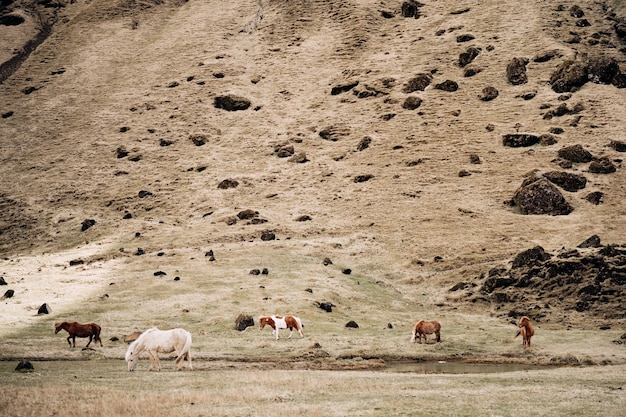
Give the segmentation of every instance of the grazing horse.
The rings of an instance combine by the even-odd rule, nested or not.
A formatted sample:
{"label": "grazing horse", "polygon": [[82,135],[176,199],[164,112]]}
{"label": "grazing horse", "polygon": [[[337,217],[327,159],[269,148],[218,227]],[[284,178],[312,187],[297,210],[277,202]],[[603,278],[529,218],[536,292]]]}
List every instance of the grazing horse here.
{"label": "grazing horse", "polygon": [[150,363],[148,371],[152,370],[153,362],[156,363],[157,371],[161,370],[160,362],[158,357],[158,353],[170,353],[175,351],[177,355],[175,362],[177,365],[177,371],[181,369],[185,358],[188,362],[189,370],[193,370],[191,360],[190,350],[192,341],[191,333],[186,330],[179,328],[163,331],[153,327],[142,333],[135,341],[131,343],[125,355],[125,359],[128,363],[128,370],[133,372],[138,362],[139,356],[142,352],[147,351],[150,357]]}
{"label": "grazing horse", "polygon": [[529,317],[523,316],[520,320],[519,325],[519,329],[515,337],[515,338],[521,334],[523,340],[523,344],[524,348],[529,348],[531,343],[531,338],[534,334],[534,327],[531,323]]}
{"label": "grazing horse", "polygon": [[[89,337],[89,341],[86,346],[86,349],[94,339],[96,342],[100,342],[101,348],[103,345],[100,337],[101,327],[95,323],[82,324],[75,322],[57,322],[55,325],[55,334],[62,330],[66,330],[69,335],[67,340],[71,348],[75,346],[75,341],[76,337],[83,338]],[[72,339],[73,343],[69,340]]]}
{"label": "grazing horse", "polygon": [[300,318],[293,316],[284,316],[286,317],[274,315],[270,316],[262,316],[259,318],[260,330],[261,330],[267,325],[273,328],[273,335],[274,333],[277,341],[279,338],[279,329],[289,329],[290,333],[289,338],[291,338],[293,333],[293,329],[297,330],[301,337],[303,337],[302,324]]}
{"label": "grazing horse", "polygon": [[425,343],[427,343],[427,336],[431,334],[435,333],[436,337],[436,342],[441,342],[440,335],[441,324],[437,321],[429,321],[419,320],[415,325],[412,332],[411,342],[416,344],[418,335],[420,344],[422,343],[421,340],[423,335]]}

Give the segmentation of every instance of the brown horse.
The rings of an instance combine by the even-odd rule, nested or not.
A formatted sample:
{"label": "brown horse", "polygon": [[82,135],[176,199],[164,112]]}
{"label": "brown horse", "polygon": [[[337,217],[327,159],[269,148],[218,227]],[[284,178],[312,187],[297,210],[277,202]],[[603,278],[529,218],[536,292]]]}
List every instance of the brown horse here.
{"label": "brown horse", "polygon": [[434,333],[436,336],[436,341],[437,343],[441,342],[440,335],[441,324],[437,321],[429,321],[419,320],[413,328],[411,342],[416,343],[417,341],[417,337],[419,336],[420,345],[422,343],[421,340],[423,335],[425,343],[427,343],[427,336]]}
{"label": "brown horse", "polygon": [[55,325],[55,334],[62,330],[66,330],[69,334],[67,340],[71,348],[75,346],[75,341],[76,337],[83,338],[89,337],[89,341],[86,346],[86,349],[92,341],[92,339],[99,343],[103,346],[100,336],[101,328],[97,323],[82,324],[75,322],[57,322]]}
{"label": "brown horse", "polygon": [[519,325],[520,330],[516,334],[515,338],[521,334],[523,339],[523,345],[525,348],[529,348],[531,344],[531,338],[534,334],[534,328],[530,321],[530,320],[527,316],[523,316],[520,320]]}

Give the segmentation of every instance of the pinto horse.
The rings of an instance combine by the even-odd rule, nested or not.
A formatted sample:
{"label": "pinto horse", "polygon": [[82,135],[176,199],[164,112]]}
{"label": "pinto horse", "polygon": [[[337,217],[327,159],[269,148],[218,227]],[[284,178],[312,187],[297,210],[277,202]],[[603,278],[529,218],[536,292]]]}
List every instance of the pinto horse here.
{"label": "pinto horse", "polygon": [[429,321],[419,320],[415,325],[412,332],[411,342],[416,344],[418,335],[420,344],[422,343],[421,340],[423,335],[425,343],[427,343],[427,336],[434,333],[436,336],[436,342],[441,342],[440,335],[441,324],[437,321]]}
{"label": "pinto horse", "polygon": [[531,323],[529,317],[523,316],[520,320],[519,325],[519,329],[515,337],[521,335],[523,339],[523,344],[524,348],[529,348],[531,343],[531,338],[534,334],[534,327]]}
{"label": "pinto horse", "polygon": [[273,330],[273,335],[274,333],[277,341],[279,338],[279,329],[289,329],[290,333],[289,338],[291,338],[293,334],[293,329],[297,330],[301,337],[303,337],[302,324],[300,318],[293,316],[284,316],[286,317],[274,315],[270,316],[262,316],[259,318],[260,330],[262,330],[268,324]]}
{"label": "pinto horse", "polygon": [[158,371],[162,370],[158,356],[158,352],[167,353],[176,352],[176,356],[177,371],[181,369],[185,358],[188,362],[189,370],[193,370],[191,360],[190,350],[192,341],[191,333],[184,329],[178,328],[164,331],[154,327],[142,333],[135,341],[131,343],[126,353],[125,358],[128,364],[128,370],[133,372],[138,362],[139,356],[142,352],[147,351],[150,357],[150,363],[148,371],[152,370],[153,362],[155,363]]}
{"label": "pinto horse", "polygon": [[76,337],[83,338],[89,337],[89,340],[85,348],[88,348],[93,339],[96,342],[100,342],[101,348],[103,345],[100,337],[101,327],[95,323],[81,324],[77,322],[57,322],[55,325],[55,334],[62,330],[66,330],[69,335],[67,340],[71,348],[75,346],[75,341]]}

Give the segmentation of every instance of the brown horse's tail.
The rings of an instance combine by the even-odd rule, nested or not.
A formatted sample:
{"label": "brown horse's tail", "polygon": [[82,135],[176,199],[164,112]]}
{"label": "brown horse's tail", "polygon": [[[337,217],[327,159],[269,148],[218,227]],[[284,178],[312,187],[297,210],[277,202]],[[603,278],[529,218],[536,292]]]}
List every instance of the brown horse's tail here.
{"label": "brown horse's tail", "polygon": [[93,323],[92,326],[93,327],[95,331],[94,332],[95,340],[96,342],[100,342],[101,347],[103,346],[102,341],[100,336],[101,330],[101,326],[95,323]]}

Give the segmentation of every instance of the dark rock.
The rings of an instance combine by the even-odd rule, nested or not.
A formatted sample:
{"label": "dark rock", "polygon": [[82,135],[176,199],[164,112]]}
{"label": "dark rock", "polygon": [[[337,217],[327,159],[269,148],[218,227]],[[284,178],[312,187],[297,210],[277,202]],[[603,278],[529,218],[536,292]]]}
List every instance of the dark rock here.
{"label": "dark rock", "polygon": [[529,61],[527,58],[513,58],[509,63],[506,70],[507,78],[510,83],[514,85],[519,85],[527,83],[528,80],[526,70],[526,66]]}
{"label": "dark rock", "polygon": [[15,292],[14,290],[8,289],[4,294],[3,299],[12,298],[14,296]]}
{"label": "dark rock", "polygon": [[359,81],[355,81],[353,82],[336,86],[331,89],[331,95],[337,95],[349,91],[355,87],[359,85]]}
{"label": "dark rock", "polygon": [[350,328],[359,328],[359,325],[354,321],[348,321],[350,322],[346,323],[345,327]]}
{"label": "dark rock", "polygon": [[435,85],[436,89],[448,92],[454,92],[458,90],[458,85],[459,84],[454,81],[450,80],[446,80],[443,82]]}
{"label": "dark rock", "polygon": [[469,157],[470,163],[475,164],[481,164],[481,162],[480,157],[476,154],[470,154]]}
{"label": "dark rock", "polygon": [[325,259],[324,257],[323,264],[325,266],[332,265],[333,263],[331,259],[327,257]]}
{"label": "dark rock", "polygon": [[563,148],[558,151],[558,157],[577,163],[586,163],[592,161],[593,157],[591,153],[586,150],[579,144]]}
{"label": "dark rock", "polygon": [[264,241],[268,241],[275,240],[276,238],[276,236],[274,232],[266,230],[261,233],[261,240]]}
{"label": "dark rock", "polygon": [[609,145],[611,148],[618,152],[626,152],[626,143],[621,141],[613,140],[612,140]]}
{"label": "dark rock", "polygon": [[615,172],[616,168],[614,164],[610,161],[608,157],[602,157],[591,162],[589,166],[589,171],[593,173],[600,174],[609,174]]}
{"label": "dark rock", "polygon": [[331,303],[325,302],[318,303],[320,302],[317,303],[319,308],[327,312],[332,312],[332,308],[335,306]]}
{"label": "dark rock", "polygon": [[268,275],[269,273],[269,272],[268,268],[264,268],[261,270],[261,274],[264,275]]}
{"label": "dark rock", "polygon": [[601,56],[588,59],[587,72],[588,80],[594,83],[603,84],[610,84],[614,78],[620,71],[619,65],[616,59],[606,56]]}
{"label": "dark rock", "polygon": [[484,294],[490,294],[496,289],[501,288],[505,288],[515,284],[518,281],[514,278],[510,277],[490,277],[484,282],[480,290]]}
{"label": "dark rock", "polygon": [[350,135],[350,130],[347,126],[343,125],[334,125],[325,128],[319,132],[319,136],[326,140],[337,141],[341,138]]}
{"label": "dark rock", "polygon": [[130,153],[123,147],[118,147],[116,151],[116,157],[119,159],[126,157]]}
{"label": "dark rock", "polygon": [[373,175],[369,174],[364,174],[366,175],[357,175],[353,180],[353,182],[357,183],[366,182],[373,178]]}
{"label": "dark rock", "polygon": [[235,180],[231,179],[225,179],[218,184],[218,189],[223,189],[236,188],[239,184],[239,182]]}
{"label": "dark rock", "polygon": [[462,43],[470,41],[475,39],[475,36],[471,34],[463,34],[457,36],[456,40],[458,43]]}
{"label": "dark rock", "polygon": [[2,112],[1,117],[4,119],[8,118],[12,116],[13,116],[14,112],[12,111],[8,111],[3,113]]}
{"label": "dark rock", "polygon": [[312,219],[312,217],[308,215],[303,215],[296,218],[295,221],[302,222],[307,221],[311,221]]}
{"label": "dark rock", "polygon": [[542,175],[551,182],[557,185],[567,191],[575,192],[581,189],[585,188],[587,181],[586,177],[577,174],[559,171],[552,172],[548,172]]}
{"label": "dark rock", "polygon": [[471,176],[471,172],[468,171],[464,169],[463,169],[459,171],[458,176],[460,177],[464,177]]}
{"label": "dark rock", "polygon": [[417,91],[424,91],[431,83],[433,78],[431,74],[425,73],[420,73],[408,81],[406,85],[403,88],[403,92],[407,94]]}
{"label": "dark rock", "polygon": [[409,110],[414,110],[420,107],[422,103],[422,99],[418,97],[414,96],[410,96],[408,97],[407,97],[402,105],[403,108]]}
{"label": "dark rock", "polygon": [[558,141],[553,135],[549,134],[542,134],[539,139],[541,139],[539,141],[540,145],[545,146],[550,146],[555,144],[559,142]]}
{"label": "dark rock", "polygon": [[254,325],[254,320],[252,316],[243,314],[239,314],[237,318],[236,319],[235,327],[238,331],[242,331],[246,330],[247,327],[253,327]]}
{"label": "dark rock", "polygon": [[350,275],[352,271],[350,268],[346,268],[342,270],[342,273],[346,275]]}
{"label": "dark rock", "polygon": [[8,285],[4,277],[0,276],[0,285]]}
{"label": "dark rock", "polygon": [[69,266],[73,266],[82,265],[85,263],[84,260],[80,259],[74,259],[69,261]]}
{"label": "dark rock", "polygon": [[157,276],[163,276],[168,275],[163,271],[157,271],[152,275]]}
{"label": "dark rock", "polygon": [[449,289],[450,292],[456,292],[456,291],[465,289],[470,285],[466,282],[459,282]]}
{"label": "dark rock", "polygon": [[294,155],[295,150],[293,146],[294,145],[279,145],[275,147],[274,153],[280,158],[285,158]]}
{"label": "dark rock", "polygon": [[362,151],[368,148],[372,140],[373,139],[369,136],[362,139],[357,146],[357,151]]}
{"label": "dark rock", "polygon": [[15,371],[26,372],[32,372],[34,371],[34,367],[29,361],[25,360],[21,360],[15,369]]}
{"label": "dark rock", "polygon": [[550,81],[553,91],[558,93],[573,92],[584,85],[588,81],[587,68],[585,64],[578,62],[569,60],[562,63],[551,76]]}
{"label": "dark rock", "polygon": [[152,192],[145,190],[140,190],[138,193],[138,197],[143,199],[144,198],[150,196],[154,195],[153,194]]}
{"label": "dark rock", "polygon": [[305,163],[309,161],[309,160],[304,152],[300,152],[298,153],[293,155],[289,160],[289,162],[298,163]]}
{"label": "dark rock", "polygon": [[261,271],[258,269],[253,269],[251,270],[250,270],[249,274],[252,275],[260,275]]}
{"label": "dark rock", "polygon": [[464,67],[470,63],[475,60],[475,59],[480,53],[481,49],[477,47],[471,46],[473,47],[470,47],[464,52],[459,55],[459,65],[460,67]]}
{"label": "dark rock", "polygon": [[471,68],[465,68],[464,71],[464,77],[471,77],[478,74],[478,73],[482,72],[482,70],[481,68],[477,68],[473,67]]}
{"label": "dark rock", "polygon": [[195,146],[201,146],[205,145],[208,141],[208,139],[207,135],[203,134],[193,134],[189,136],[189,139],[193,142]]}
{"label": "dark rock", "polygon": [[597,235],[592,235],[592,236],[588,238],[576,247],[581,248],[596,248],[601,247],[601,240],[599,236]]}
{"label": "dark rock", "polygon": [[246,220],[258,217],[259,213],[260,212],[249,209],[248,209],[240,211],[237,215],[237,217],[241,220]]}
{"label": "dark rock", "polygon": [[528,184],[521,186],[514,194],[513,201],[523,215],[541,215],[545,214],[554,215],[566,215],[572,212],[573,208],[565,199],[558,189],[546,179],[538,179]]}
{"label": "dark rock", "polygon": [[142,248],[137,248],[137,250],[135,254],[136,256],[140,256],[145,254],[145,250]]}
{"label": "dark rock", "polygon": [[45,303],[41,305],[38,310],[38,315],[45,314],[50,314],[51,310],[50,306],[46,303]]}
{"label": "dark rock", "polygon": [[582,18],[584,16],[584,12],[578,5],[574,5],[570,8],[569,12],[572,17],[578,18]]}
{"label": "dark rock", "polygon": [[488,87],[483,88],[482,92],[479,96],[479,99],[483,101],[490,101],[498,97],[499,93],[499,92],[495,87],[491,86],[486,86]]}
{"label": "dark rock", "polygon": [[536,56],[533,60],[534,62],[541,63],[550,61],[558,55],[559,55],[559,52],[555,50],[551,51],[549,51]]}
{"label": "dark rock", "polygon": [[503,145],[509,147],[528,147],[537,144],[540,140],[539,136],[531,134],[521,133],[517,134],[507,134],[503,135]]}
{"label": "dark rock", "polygon": [[531,265],[538,265],[552,258],[552,255],[548,253],[540,246],[536,246],[536,247],[526,250],[517,254],[512,263],[511,269],[513,269],[530,266]]}
{"label": "dark rock", "polygon": [[597,191],[596,192],[592,192],[585,196],[585,200],[595,205],[599,205],[603,202],[604,194],[603,192]]}
{"label": "dark rock", "polygon": [[248,99],[240,96],[234,95],[227,95],[225,96],[219,96],[215,97],[214,104],[215,107],[229,111],[239,111],[248,109],[252,103]]}
{"label": "dark rock", "polygon": [[96,221],[92,219],[86,219],[82,222],[81,227],[81,231],[83,232],[85,231],[96,224]]}
{"label": "dark rock", "polygon": [[424,5],[418,1],[412,0],[407,0],[402,3],[401,8],[401,15],[406,18],[413,18],[418,19],[421,15],[419,9]]}

